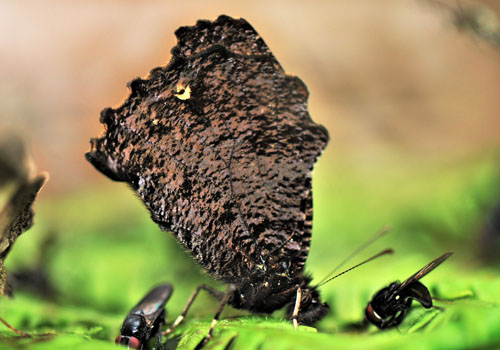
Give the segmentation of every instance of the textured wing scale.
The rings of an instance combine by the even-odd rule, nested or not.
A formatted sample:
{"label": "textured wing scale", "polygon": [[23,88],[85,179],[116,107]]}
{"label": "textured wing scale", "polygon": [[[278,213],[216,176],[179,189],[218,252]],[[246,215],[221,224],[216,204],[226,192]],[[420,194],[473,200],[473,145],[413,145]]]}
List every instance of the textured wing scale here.
{"label": "textured wing scale", "polygon": [[[146,80],[136,79],[130,83],[131,94],[121,107],[102,111],[101,120],[106,126],[105,135],[92,141],[92,149],[86,156],[99,170],[114,180],[126,181],[131,184],[151,212],[152,219],[164,229],[173,232],[177,238],[212,275],[229,283],[254,272],[264,259],[269,269],[281,270],[281,262],[289,263],[295,270],[287,272],[294,274],[300,272],[307,257],[310,242],[312,214],[311,171],[316,160],[328,141],[328,134],[325,128],[314,123],[307,112],[307,89],[300,79],[286,75],[264,42],[246,21],[222,16],[213,22],[199,21],[195,27],[183,27],[177,30],[178,45],[172,49],[173,58],[167,67],[154,69]],[[285,244],[278,252],[272,249],[281,244]]]}

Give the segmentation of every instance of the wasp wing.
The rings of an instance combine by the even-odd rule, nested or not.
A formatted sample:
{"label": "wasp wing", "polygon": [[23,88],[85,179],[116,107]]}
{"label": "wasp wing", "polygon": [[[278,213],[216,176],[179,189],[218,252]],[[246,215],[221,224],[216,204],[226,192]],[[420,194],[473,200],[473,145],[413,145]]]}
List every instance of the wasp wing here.
{"label": "wasp wing", "polygon": [[429,264],[426,265],[416,273],[403,282],[399,287],[396,292],[398,293],[410,284],[419,280],[425,276],[430,272],[433,270],[443,262],[450,256],[454,253],[450,252],[447,252],[429,263]]}

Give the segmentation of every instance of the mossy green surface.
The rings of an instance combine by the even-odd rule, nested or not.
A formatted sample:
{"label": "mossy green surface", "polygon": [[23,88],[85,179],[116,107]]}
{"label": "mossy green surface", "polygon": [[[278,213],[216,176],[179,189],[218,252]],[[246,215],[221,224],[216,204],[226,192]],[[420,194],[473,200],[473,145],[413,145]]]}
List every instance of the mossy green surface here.
{"label": "mossy green surface", "polygon": [[[313,328],[304,326],[295,331],[290,322],[282,319],[282,311],[265,317],[227,308],[207,349],[222,349],[234,338],[233,349],[489,349],[500,348],[500,266],[483,263],[478,243],[487,211],[500,199],[498,169],[492,160],[484,159],[468,164],[441,166],[387,166],[359,168],[355,163],[328,164],[320,161],[314,173],[314,217],[313,238],[307,269],[318,281],[346,256],[383,225],[392,225],[393,230],[346,265],[351,265],[384,248],[392,247],[396,254],[381,258],[321,287],[322,298],[331,305],[330,314]],[[37,264],[40,244],[49,232],[55,232],[56,238],[46,269],[58,293],[50,301],[19,290],[13,299],[0,299],[0,315],[15,327],[33,334],[33,338],[21,338],[0,325],[0,349],[117,349],[113,342],[128,310],[155,284],[168,281],[174,284],[174,293],[167,306],[167,323],[173,322],[194,289],[200,283],[223,287],[201,271],[198,266],[171,236],[157,228],[140,202],[125,185],[109,182],[99,187],[68,195],[43,199],[37,202],[34,227],[20,237],[6,262],[9,271]],[[451,249],[456,253],[422,281],[434,296],[443,300],[434,303],[441,308],[426,310],[416,304],[400,328],[382,332],[373,327],[363,332],[347,331],[347,325],[361,320],[366,303],[375,292],[392,281],[405,279],[431,260]],[[166,341],[166,348],[192,349],[206,333],[217,306],[208,296],[202,295],[195,303],[186,320]]]}

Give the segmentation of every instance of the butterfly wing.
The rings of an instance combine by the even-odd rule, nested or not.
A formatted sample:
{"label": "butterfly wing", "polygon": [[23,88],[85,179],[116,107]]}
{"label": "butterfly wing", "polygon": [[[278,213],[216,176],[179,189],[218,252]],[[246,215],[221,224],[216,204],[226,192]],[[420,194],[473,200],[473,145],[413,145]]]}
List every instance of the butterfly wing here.
{"label": "butterfly wing", "polygon": [[92,141],[92,148],[86,157],[96,168],[112,179],[129,182],[151,212],[152,219],[162,228],[172,232],[183,245],[190,250],[199,263],[217,278],[230,283],[253,272],[264,259],[270,269],[279,269],[284,261],[296,272],[301,270],[309,249],[312,217],[311,171],[317,158],[327,144],[328,134],[324,127],[313,122],[307,111],[307,89],[300,79],[286,74],[256,31],[244,20],[221,16],[215,22],[199,21],[195,27],[183,27],[177,30],[178,45],[172,49],[173,58],[167,67],[153,69],[147,79],[136,79],[130,83],[131,94],[121,107],[103,110],[101,121],[107,126],[104,135]]}

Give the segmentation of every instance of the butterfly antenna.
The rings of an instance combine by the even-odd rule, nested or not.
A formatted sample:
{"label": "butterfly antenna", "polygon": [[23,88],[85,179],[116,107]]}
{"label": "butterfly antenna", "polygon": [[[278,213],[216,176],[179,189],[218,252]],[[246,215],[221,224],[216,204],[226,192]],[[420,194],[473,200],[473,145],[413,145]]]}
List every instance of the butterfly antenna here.
{"label": "butterfly antenna", "polygon": [[351,259],[357,255],[369,246],[374,242],[390,231],[393,228],[389,226],[385,226],[379,230],[372,236],[349,255],[343,260],[324,277],[319,283],[319,285],[322,285],[324,281],[331,277],[335,272]]}
{"label": "butterfly antenna", "polygon": [[360,266],[386,254],[392,254],[394,251],[391,249],[387,249],[379,253],[354,266],[338,274],[319,284],[314,288],[318,288],[323,285],[340,276]]}

